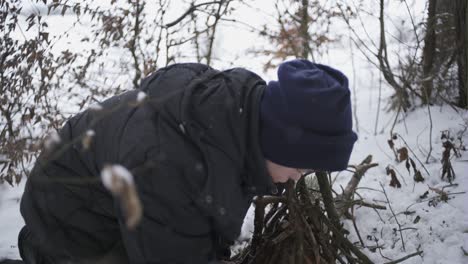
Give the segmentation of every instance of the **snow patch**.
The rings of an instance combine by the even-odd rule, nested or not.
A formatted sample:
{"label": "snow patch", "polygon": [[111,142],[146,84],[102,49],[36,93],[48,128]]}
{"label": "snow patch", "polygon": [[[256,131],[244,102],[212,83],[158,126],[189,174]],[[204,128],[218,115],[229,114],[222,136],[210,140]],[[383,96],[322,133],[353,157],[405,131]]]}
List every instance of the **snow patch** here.
{"label": "snow patch", "polygon": [[94,103],[96,104],[91,104],[89,107],[89,109],[95,111],[99,111],[103,109],[102,105],[98,103]]}
{"label": "snow patch", "polygon": [[120,165],[116,164],[118,165],[109,165],[105,166],[103,170],[101,172],[101,179],[103,184],[107,189],[112,190],[115,188],[115,184],[119,182],[117,179],[122,180],[126,183],[129,184],[133,184],[133,176],[130,171],[127,170],[124,166]]}
{"label": "snow patch", "polygon": [[146,97],[147,99],[147,94],[145,92],[141,91],[139,93],[138,91],[137,98],[137,102],[142,102]]}

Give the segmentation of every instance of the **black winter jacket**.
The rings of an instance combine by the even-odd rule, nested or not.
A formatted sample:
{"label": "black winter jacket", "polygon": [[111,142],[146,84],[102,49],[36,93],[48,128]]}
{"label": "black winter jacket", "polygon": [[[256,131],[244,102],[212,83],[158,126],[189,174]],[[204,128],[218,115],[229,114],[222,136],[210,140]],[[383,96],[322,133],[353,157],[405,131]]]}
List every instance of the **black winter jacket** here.
{"label": "black winter jacket", "polygon": [[[21,204],[21,212],[41,251],[58,258],[74,260],[99,256],[110,250],[118,243],[123,243],[131,263],[206,263],[214,259],[219,240],[234,241],[239,234],[243,219],[254,195],[270,193],[275,187],[267,173],[259,146],[259,103],[266,83],[257,75],[244,69],[238,68],[220,72],[202,64],[176,64],[159,70],[142,81],[140,88],[111,98],[102,103],[103,110],[87,110],[70,119],[60,132],[61,143],[51,152],[41,154],[28,180]],[[135,230],[128,230],[123,223],[119,207],[111,195],[103,186],[99,178],[102,167],[108,164],[120,164],[132,172],[144,212],[142,220]],[[85,148],[81,139],[89,130],[93,130],[95,134],[89,148]],[[148,95],[143,103],[137,103],[137,94],[142,91]]]}

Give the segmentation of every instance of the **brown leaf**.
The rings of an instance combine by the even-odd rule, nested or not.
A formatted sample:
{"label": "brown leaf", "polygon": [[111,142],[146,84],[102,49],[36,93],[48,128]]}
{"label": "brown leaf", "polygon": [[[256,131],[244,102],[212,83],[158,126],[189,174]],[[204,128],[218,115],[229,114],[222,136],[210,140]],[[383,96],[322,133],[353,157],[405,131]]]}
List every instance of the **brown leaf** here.
{"label": "brown leaf", "polygon": [[21,117],[22,122],[29,122],[32,118],[30,114],[23,114]]}
{"label": "brown leaf", "polygon": [[394,170],[388,166],[387,165],[386,171],[387,175],[390,175],[391,177],[390,186],[396,188],[401,188],[401,184],[397,178],[396,174]]}
{"label": "brown leaf", "polygon": [[49,33],[47,32],[39,32],[39,36],[40,35],[42,39],[46,41],[46,43],[49,43]]}
{"label": "brown leaf", "polygon": [[410,163],[408,159],[406,159],[406,161],[405,165],[408,172],[409,174],[410,172]]}
{"label": "brown leaf", "polygon": [[397,151],[399,155],[399,161],[401,162],[408,159],[408,149],[405,147],[403,147],[397,150]]}
{"label": "brown leaf", "polygon": [[424,178],[419,170],[417,170],[414,176],[415,183],[416,182],[424,182],[425,179]]}
{"label": "brown leaf", "polygon": [[13,176],[11,174],[7,174],[3,179],[5,179],[8,184],[13,187],[14,187],[13,182]]}
{"label": "brown leaf", "polygon": [[391,149],[395,148],[394,147],[394,143],[392,139],[389,139],[387,142]]}
{"label": "brown leaf", "polygon": [[416,166],[414,160],[410,158],[409,159],[411,163],[411,167],[412,166],[414,170],[416,170]]}
{"label": "brown leaf", "polygon": [[427,197],[429,193],[429,191],[426,191],[426,192],[418,198],[423,199],[427,198]]}
{"label": "brown leaf", "polygon": [[441,135],[441,140],[447,139],[447,136],[443,131]]}
{"label": "brown leaf", "polygon": [[390,186],[396,188],[401,188],[401,184],[397,178],[392,175],[392,178],[390,182]]}

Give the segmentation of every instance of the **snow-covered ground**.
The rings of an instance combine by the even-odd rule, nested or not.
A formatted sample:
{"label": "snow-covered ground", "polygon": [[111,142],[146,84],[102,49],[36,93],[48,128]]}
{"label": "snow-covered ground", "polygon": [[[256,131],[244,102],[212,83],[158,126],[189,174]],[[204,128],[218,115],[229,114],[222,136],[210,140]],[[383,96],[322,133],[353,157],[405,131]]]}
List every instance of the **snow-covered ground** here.
{"label": "snow-covered ground", "polygon": [[21,181],[23,182],[18,186],[13,187],[5,185],[0,185],[0,259],[5,258],[10,258],[14,259],[19,258],[19,253],[17,247],[17,240],[18,234],[24,223],[24,221],[19,211],[19,204],[24,188],[25,181]]}
{"label": "snow-covered ground", "polygon": [[[456,173],[455,186],[445,187],[451,185],[445,180],[441,180],[442,168],[441,160],[442,150],[441,131],[449,130],[454,137],[468,125],[468,111],[455,112],[451,107],[446,106],[442,107],[434,106],[430,108],[433,121],[432,154],[429,164],[425,163],[429,147],[429,122],[427,108],[417,110],[408,114],[395,125],[394,132],[402,137],[410,150],[410,154],[426,181],[417,184],[413,179],[414,172],[408,173],[404,162],[398,163],[388,144],[390,127],[384,129],[385,133],[374,135],[375,117],[376,113],[375,104],[369,104],[367,95],[370,91],[363,88],[358,97],[358,115],[360,127],[359,139],[354,148],[350,164],[358,164],[369,154],[373,155],[373,162],[379,163],[378,167],[370,169],[362,179],[357,191],[365,201],[387,206],[387,210],[376,210],[365,207],[356,207],[355,213],[356,225],[366,247],[378,247],[375,252],[365,249],[366,254],[376,263],[382,263],[397,259],[418,251],[423,251],[423,255],[408,259],[403,263],[450,263],[459,264],[468,263],[468,256],[463,252],[468,250],[468,161],[468,152],[461,151],[461,157],[452,159],[452,164]],[[352,175],[349,171],[331,174],[337,178],[333,188],[339,193],[346,185]],[[253,209],[251,208],[246,218],[242,232],[242,239],[248,238],[253,231]],[[385,168],[389,165],[393,167],[402,186],[398,188],[389,187],[391,177],[387,175]],[[359,243],[352,221],[344,220],[345,228],[351,232],[350,241]],[[380,123],[384,126],[387,120],[394,120],[392,114],[380,112]],[[441,201],[439,194],[429,188],[444,190],[448,195],[448,202]],[[402,140],[395,140],[397,149],[406,145]],[[462,142],[468,142],[468,130],[462,137]],[[383,191],[382,185],[388,198],[389,204]],[[404,250],[401,235],[405,245]]]}
{"label": "snow-covered ground", "polygon": [[[340,43],[332,46],[328,52],[321,58],[321,62],[342,70],[350,79],[357,120],[355,128],[359,135],[350,163],[357,164],[369,154],[373,155],[373,161],[379,163],[378,167],[370,169],[362,179],[358,192],[365,201],[385,205],[387,210],[377,212],[373,209],[362,207],[355,210],[356,224],[365,245],[369,247],[377,247],[375,252],[365,251],[371,259],[377,263],[384,263],[421,250],[423,254],[407,260],[403,263],[448,263],[459,264],[468,263],[468,258],[463,250],[468,251],[468,177],[468,152],[461,151],[461,158],[453,157],[452,164],[456,173],[455,186],[446,187],[449,183],[441,179],[442,169],[441,159],[443,150],[441,136],[442,131],[449,130],[457,143],[457,137],[468,125],[468,110],[456,110],[448,106],[433,106],[429,109],[425,107],[399,115],[393,131],[401,136],[395,141],[395,148],[408,147],[410,156],[426,180],[421,183],[414,183],[413,172],[408,173],[404,163],[396,162],[393,152],[387,143],[396,113],[386,111],[388,99],[393,92],[385,83],[379,84],[379,75],[375,68],[364,60],[358,51],[350,52],[348,41],[344,40]],[[245,67],[258,73],[267,80],[275,78],[274,71],[262,73],[262,59],[246,54],[244,50],[260,45],[262,40],[252,33],[238,28],[226,26],[220,32],[216,54],[224,60],[216,60],[214,67],[225,68],[233,65]],[[15,187],[0,185],[0,258],[20,258],[16,246],[18,232],[24,223],[19,212],[19,204],[25,181]],[[268,13],[268,7],[260,10],[247,9],[238,11],[249,25],[261,25],[265,18],[261,12]],[[350,171],[332,174],[337,177],[333,188],[339,193],[351,176]],[[250,210],[246,218],[241,237],[245,239],[250,236],[252,230],[253,210]],[[402,188],[389,187],[390,179],[385,169],[389,165],[394,168]],[[360,243],[351,220],[344,220],[345,228],[351,232],[351,241]],[[56,16],[49,20],[51,29],[60,32],[61,28],[53,26],[62,24],[67,18]],[[429,188],[442,189],[449,194],[447,201],[440,201],[439,194]],[[463,142],[468,142],[468,130],[460,136]],[[256,1],[258,7],[266,6],[270,1]],[[426,161],[431,142],[433,150],[428,163]],[[74,41],[69,41],[58,47],[66,47]],[[432,119],[432,131],[429,117],[428,110]],[[381,92],[379,101],[379,87]]]}
{"label": "snow-covered ground", "polygon": [[[468,152],[461,151],[461,157],[452,159],[452,164],[456,173],[455,186],[443,188],[450,183],[441,180],[442,170],[441,158],[443,150],[441,137],[442,131],[449,130],[456,141],[459,135],[465,144],[468,140],[468,131],[461,135],[468,124],[468,111],[455,112],[450,106],[439,107],[435,106],[430,108],[433,126],[432,133],[432,154],[428,164],[425,162],[429,149],[430,120],[427,107],[410,113],[397,124],[394,129],[403,139],[395,140],[397,148],[405,146],[410,150],[410,154],[425,179],[424,183],[415,183],[412,170],[409,174],[404,163],[396,162],[392,151],[388,145],[390,126],[383,134],[373,135],[373,128],[376,110],[373,106],[358,108],[358,115],[361,126],[360,138],[353,153],[351,165],[359,162],[370,153],[380,165],[367,173],[359,186],[370,188],[358,190],[365,200],[386,205],[388,210],[380,211],[380,217],[373,209],[361,208],[355,211],[357,225],[365,244],[369,246],[383,246],[375,253],[367,252],[372,259],[379,263],[398,258],[420,250],[424,252],[422,258],[416,256],[404,263],[468,263],[468,258],[463,251],[468,249],[468,206],[466,202],[468,197]],[[390,178],[384,169],[389,165],[393,166],[403,187],[395,188],[389,186]],[[334,187],[339,192],[339,184],[346,184],[349,173],[341,173]],[[448,202],[440,201],[439,194],[429,188],[443,189],[448,195]],[[401,226],[406,251],[404,251],[400,236],[398,222]],[[351,221],[345,221],[348,230],[354,234],[354,228]],[[391,204],[386,204],[386,199],[381,186],[382,184]],[[392,115],[384,114],[382,118],[382,124]],[[393,207],[398,223],[389,207]],[[357,237],[353,235],[352,241],[358,241]],[[357,96],[364,101],[366,96]],[[359,105],[366,106],[365,101]]]}

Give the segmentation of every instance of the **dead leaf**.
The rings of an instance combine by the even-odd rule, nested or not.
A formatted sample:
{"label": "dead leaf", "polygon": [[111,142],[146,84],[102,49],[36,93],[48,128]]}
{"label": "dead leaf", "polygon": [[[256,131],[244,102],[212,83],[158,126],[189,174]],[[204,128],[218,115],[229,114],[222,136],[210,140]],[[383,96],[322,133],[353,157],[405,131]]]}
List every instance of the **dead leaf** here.
{"label": "dead leaf", "polygon": [[440,195],[441,202],[442,201],[447,202],[448,200],[448,196],[447,192],[446,192],[442,190],[437,188],[429,187],[429,189],[435,192],[439,195]]}
{"label": "dead leaf", "polygon": [[424,182],[425,179],[424,178],[419,170],[417,170],[414,176],[415,183],[416,182]]}
{"label": "dead leaf", "polygon": [[396,174],[394,170],[388,166],[387,165],[386,171],[387,175],[390,175],[391,177],[390,186],[396,188],[401,188],[401,184],[397,178]]}
{"label": "dead leaf", "polygon": [[397,150],[397,151],[399,155],[399,161],[401,162],[408,159],[408,149],[405,147],[403,147]]}
{"label": "dead leaf", "polygon": [[423,199],[427,198],[427,197],[429,193],[429,191],[426,191],[426,192],[418,198]]}

